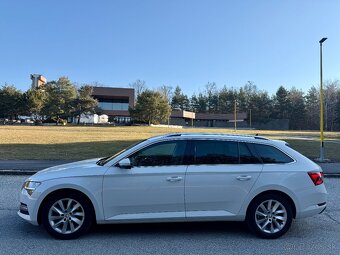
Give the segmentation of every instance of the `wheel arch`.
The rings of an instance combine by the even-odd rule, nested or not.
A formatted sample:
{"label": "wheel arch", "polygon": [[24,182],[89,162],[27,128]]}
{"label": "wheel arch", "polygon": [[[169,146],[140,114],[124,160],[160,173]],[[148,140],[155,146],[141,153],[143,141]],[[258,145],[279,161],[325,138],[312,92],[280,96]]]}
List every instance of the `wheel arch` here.
{"label": "wheel arch", "polygon": [[61,188],[52,191],[46,195],[40,204],[39,207],[37,215],[37,221],[39,225],[42,223],[42,209],[44,205],[48,200],[48,199],[57,194],[61,194],[66,193],[64,194],[75,193],[80,195],[84,198],[90,203],[92,212],[95,220],[97,215],[96,209],[93,203],[93,202],[88,195],[81,191],[77,189],[73,188]]}
{"label": "wheel arch", "polygon": [[264,195],[273,194],[283,197],[290,205],[292,210],[293,216],[293,218],[296,218],[297,212],[296,204],[295,203],[293,199],[288,194],[284,192],[279,190],[274,190],[274,189],[272,190],[267,190],[262,192],[258,194],[254,197],[251,200],[247,207],[246,211],[246,215],[248,215],[248,212],[251,205],[256,199]]}

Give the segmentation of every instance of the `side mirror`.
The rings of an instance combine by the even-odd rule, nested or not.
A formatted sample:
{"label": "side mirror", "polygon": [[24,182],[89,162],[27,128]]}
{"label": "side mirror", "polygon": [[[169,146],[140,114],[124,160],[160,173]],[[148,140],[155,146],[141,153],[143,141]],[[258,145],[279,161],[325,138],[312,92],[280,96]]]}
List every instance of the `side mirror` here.
{"label": "side mirror", "polygon": [[129,158],[126,158],[122,159],[122,160],[118,162],[118,165],[120,168],[129,169],[132,167],[131,164],[131,162]]}

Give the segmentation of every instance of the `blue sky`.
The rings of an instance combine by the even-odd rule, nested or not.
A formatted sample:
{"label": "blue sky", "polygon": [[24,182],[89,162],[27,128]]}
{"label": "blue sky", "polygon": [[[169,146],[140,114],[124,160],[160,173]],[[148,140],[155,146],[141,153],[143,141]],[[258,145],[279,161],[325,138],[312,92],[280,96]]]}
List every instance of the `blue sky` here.
{"label": "blue sky", "polygon": [[148,87],[154,88],[164,84],[174,86],[179,85],[188,95],[202,91],[206,82],[215,82],[220,89],[224,85],[238,87],[243,85],[248,81],[252,81],[261,89],[274,93],[281,84],[289,88],[294,86],[305,91],[311,86],[319,84],[319,40],[323,37],[329,38],[324,44],[324,79],[340,79],[340,24],[339,19],[340,1],[292,0],[281,1],[259,0],[250,1],[206,0],[170,0],[74,1],[59,0],[55,1],[38,0],[32,1],[0,0],[0,86],[6,82],[24,90],[30,87],[30,73],[41,73],[50,81],[66,74],[73,82],[82,83],[98,82],[107,86],[126,87],[136,79],[145,80]]}

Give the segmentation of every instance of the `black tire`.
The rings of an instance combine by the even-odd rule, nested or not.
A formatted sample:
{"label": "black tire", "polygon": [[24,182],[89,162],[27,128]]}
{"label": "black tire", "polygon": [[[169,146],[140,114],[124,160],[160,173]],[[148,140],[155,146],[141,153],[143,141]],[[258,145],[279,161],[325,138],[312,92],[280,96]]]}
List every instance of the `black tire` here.
{"label": "black tire", "polygon": [[[285,234],[289,229],[291,225],[293,216],[292,209],[290,203],[283,197],[279,195],[275,194],[266,194],[261,196],[254,199],[249,206],[247,213],[246,220],[248,226],[251,231],[260,237],[268,239],[274,239],[279,237]],[[277,205],[276,202],[280,203],[275,213],[268,211],[269,206],[272,210],[276,206],[270,207],[270,200],[272,205]],[[263,208],[267,209],[267,211],[264,211]],[[262,203],[264,207],[260,207]],[[263,215],[261,214],[263,211]]]}
{"label": "black tire", "polygon": [[[58,239],[68,240],[69,239],[75,239],[87,232],[90,228],[93,222],[94,216],[93,208],[91,203],[88,198],[81,194],[82,193],[67,191],[69,192],[62,192],[54,194],[48,198],[46,202],[42,205],[41,218],[42,223],[48,233],[54,237]],[[56,211],[61,209],[59,202],[60,200],[66,210],[61,214]],[[59,226],[66,226],[65,232],[63,229],[59,229]],[[69,201],[72,201],[69,206],[70,210],[66,211]],[[51,221],[52,217],[57,217],[56,221]],[[53,206],[56,210],[52,210]],[[71,229],[71,225],[73,226],[73,230]],[[72,208],[74,211],[70,212]],[[54,227],[51,227],[53,223]]]}

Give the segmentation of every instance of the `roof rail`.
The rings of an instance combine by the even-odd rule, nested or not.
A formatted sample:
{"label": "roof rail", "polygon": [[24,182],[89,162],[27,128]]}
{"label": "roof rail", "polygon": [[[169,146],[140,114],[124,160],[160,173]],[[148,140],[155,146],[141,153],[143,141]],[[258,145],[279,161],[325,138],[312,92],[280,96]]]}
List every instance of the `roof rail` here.
{"label": "roof rail", "polygon": [[180,136],[184,133],[169,133],[171,134],[166,134],[165,137],[171,137],[176,136]]}
{"label": "roof rail", "polygon": [[255,139],[265,140],[269,140],[267,138],[260,136],[254,136]]}
{"label": "roof rail", "polygon": [[164,137],[172,137],[186,135],[218,135],[229,136],[242,137],[246,137],[263,140],[269,140],[266,138],[261,136],[255,135],[247,135],[235,134],[217,133],[199,132],[177,132],[179,133],[175,133],[165,134]]}

